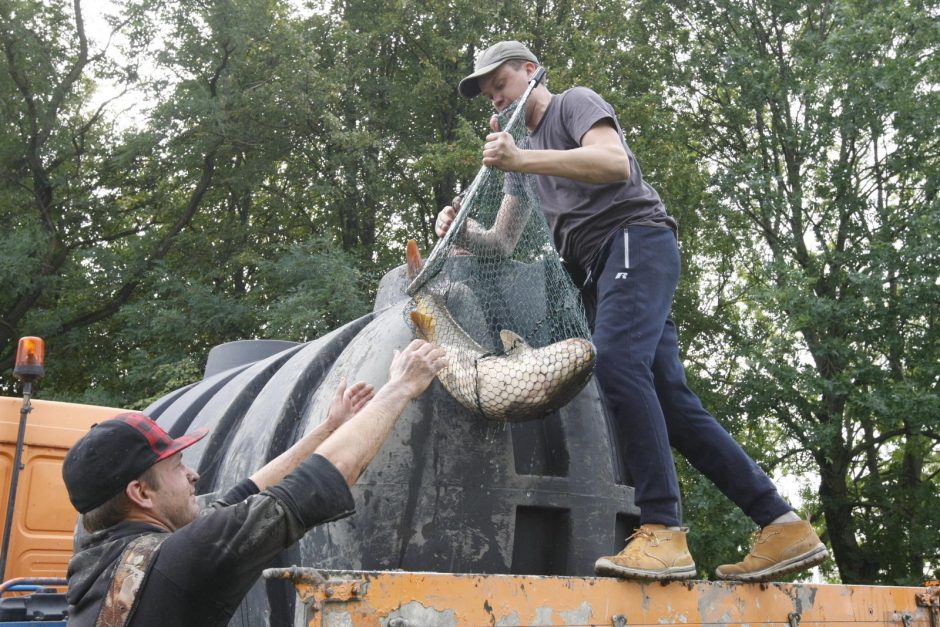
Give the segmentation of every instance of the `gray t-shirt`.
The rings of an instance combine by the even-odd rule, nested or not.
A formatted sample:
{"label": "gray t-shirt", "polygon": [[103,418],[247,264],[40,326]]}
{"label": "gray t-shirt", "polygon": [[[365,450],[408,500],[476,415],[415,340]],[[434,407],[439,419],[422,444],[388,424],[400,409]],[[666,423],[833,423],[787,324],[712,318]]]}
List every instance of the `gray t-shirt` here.
{"label": "gray t-shirt", "polygon": [[656,226],[676,230],[676,221],[668,215],[657,192],[644,181],[638,163],[627,144],[613,108],[596,93],[588,88],[576,87],[553,96],[538,126],[529,138],[529,148],[563,150],[580,147],[582,138],[594,124],[605,119],[611,120],[617,129],[630,163],[630,179],[610,184],[590,184],[563,177],[540,175],[536,177],[540,201],[557,249],[564,260],[584,272],[588,271],[604,243],[615,230],[626,225]]}

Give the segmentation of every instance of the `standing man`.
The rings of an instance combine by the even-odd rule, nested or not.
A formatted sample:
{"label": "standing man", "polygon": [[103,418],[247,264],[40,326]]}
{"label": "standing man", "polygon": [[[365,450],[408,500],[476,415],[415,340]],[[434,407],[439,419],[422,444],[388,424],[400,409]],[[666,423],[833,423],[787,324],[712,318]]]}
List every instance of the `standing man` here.
{"label": "standing man", "polygon": [[[761,527],[752,551],[740,563],[718,566],[718,578],[762,582],[784,573],[805,569],[826,559],[828,552],[808,522],[798,517],[767,476],[705,409],[688,386],[679,357],[677,329],[669,316],[680,268],[675,221],[667,213],[658,193],[645,182],[612,107],[592,90],[578,86],[555,96],[541,84],[532,91],[525,105],[525,123],[530,132],[528,150],[518,147],[509,133],[500,132],[495,114],[483,151],[483,164],[508,172],[536,174],[537,190],[555,245],[581,289],[597,350],[596,376],[623,443],[626,461],[634,484],[641,525],[618,555],[597,559],[596,573],[628,578],[690,579],[697,573],[679,516],[679,488],[670,447],[674,447]],[[485,50],[476,60],[474,72],[459,82],[459,92],[468,99],[482,93],[501,112],[521,96],[540,65],[535,55],[519,41],[502,41]],[[490,231],[469,220],[463,237],[514,240],[514,233],[494,233],[505,220],[498,219]],[[438,237],[447,232],[460,206],[457,199],[439,213],[436,225]],[[514,203],[504,201],[501,211],[511,210]]]}
{"label": "standing man", "polygon": [[349,490],[380,448],[407,403],[422,393],[445,363],[444,350],[417,339],[391,360],[389,382],[373,397],[371,386],[359,383],[346,390],[344,382],[337,391],[327,418],[282,454],[230,490],[201,512],[194,492],[198,474],[183,463],[181,451],[206,435],[205,428],[174,440],[152,420],[141,413],[124,414],[93,427],[67,454],[62,471],[71,501],[91,534],[84,539],[68,567],[69,626],[208,627],[227,625],[236,608],[271,559],[301,538],[310,527],[350,515],[355,507]]}

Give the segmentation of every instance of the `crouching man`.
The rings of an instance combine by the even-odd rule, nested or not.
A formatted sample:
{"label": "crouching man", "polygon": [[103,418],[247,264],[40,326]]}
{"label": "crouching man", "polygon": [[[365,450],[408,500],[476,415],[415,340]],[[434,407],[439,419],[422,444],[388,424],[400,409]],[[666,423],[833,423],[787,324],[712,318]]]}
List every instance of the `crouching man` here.
{"label": "crouching man", "polygon": [[417,339],[392,359],[388,383],[376,393],[364,383],[338,388],[327,419],[283,453],[201,510],[194,492],[199,475],[183,463],[181,451],[206,435],[205,428],[174,439],[144,414],[127,413],[96,425],[71,448],[63,464],[63,475],[72,503],[81,514],[89,535],[83,539],[68,567],[69,626],[224,626],[271,558],[300,539],[313,526],[350,515],[355,505],[349,490],[381,447],[407,403],[422,393],[445,363],[444,350]]}

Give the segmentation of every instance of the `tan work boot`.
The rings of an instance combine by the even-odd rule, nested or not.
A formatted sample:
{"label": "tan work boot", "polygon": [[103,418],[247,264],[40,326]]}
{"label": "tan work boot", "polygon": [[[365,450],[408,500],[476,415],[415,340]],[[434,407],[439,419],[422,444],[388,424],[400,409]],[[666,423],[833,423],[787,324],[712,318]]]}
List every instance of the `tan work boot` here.
{"label": "tan work boot", "polygon": [[687,547],[686,529],[672,530],[661,524],[644,524],[629,538],[626,546],[618,555],[599,558],[595,564],[595,573],[599,575],[629,578],[668,580],[691,579],[696,575],[696,568]]}
{"label": "tan work boot", "polygon": [[767,581],[775,576],[807,569],[822,562],[828,558],[828,551],[807,520],[766,525],[755,534],[754,544],[749,554],[740,563],[717,566],[716,574],[719,579],[753,582]]}

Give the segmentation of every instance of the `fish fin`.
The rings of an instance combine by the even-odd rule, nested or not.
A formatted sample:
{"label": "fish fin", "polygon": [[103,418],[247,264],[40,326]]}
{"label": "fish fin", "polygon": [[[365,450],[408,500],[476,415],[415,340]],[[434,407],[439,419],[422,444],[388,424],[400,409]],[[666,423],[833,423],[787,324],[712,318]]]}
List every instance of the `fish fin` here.
{"label": "fish fin", "polygon": [[517,349],[529,346],[524,339],[512,331],[507,329],[500,330],[500,338],[506,353],[510,353]]}
{"label": "fish fin", "polygon": [[406,252],[406,257],[407,275],[409,279],[413,280],[419,273],[423,266],[423,261],[419,250],[416,241],[412,239],[407,241]]}
{"label": "fish fin", "polygon": [[410,314],[410,318],[414,323],[419,334],[425,339],[430,341],[431,336],[433,335],[435,324],[434,317],[417,311],[412,311]]}

